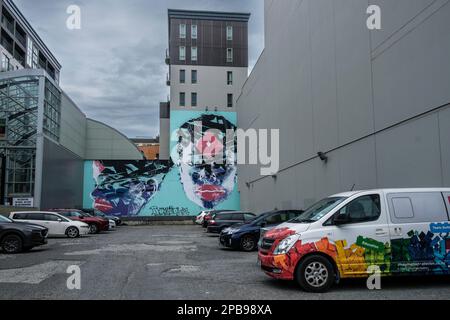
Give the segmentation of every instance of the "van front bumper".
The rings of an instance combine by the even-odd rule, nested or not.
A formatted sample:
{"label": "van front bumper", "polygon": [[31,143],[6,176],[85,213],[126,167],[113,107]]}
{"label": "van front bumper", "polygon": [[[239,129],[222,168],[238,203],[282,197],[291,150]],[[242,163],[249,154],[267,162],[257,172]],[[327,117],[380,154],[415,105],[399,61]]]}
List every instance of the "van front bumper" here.
{"label": "van front bumper", "polygon": [[294,280],[294,272],[296,266],[292,267],[288,264],[289,258],[287,255],[274,255],[271,253],[260,249],[258,256],[261,266],[262,271],[266,273],[269,276],[276,279],[285,280]]}

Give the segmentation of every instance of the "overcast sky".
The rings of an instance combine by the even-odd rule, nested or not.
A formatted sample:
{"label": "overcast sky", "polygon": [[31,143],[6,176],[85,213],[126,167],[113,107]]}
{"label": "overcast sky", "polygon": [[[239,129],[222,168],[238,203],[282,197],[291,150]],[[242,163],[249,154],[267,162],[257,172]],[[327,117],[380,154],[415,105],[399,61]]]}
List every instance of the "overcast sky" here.
{"label": "overcast sky", "polygon": [[[264,47],[263,1],[259,0],[14,0],[17,5],[62,65],[61,80],[61,87],[89,117],[109,124],[130,137],[153,137],[159,133],[159,102],[166,101],[170,89],[165,84],[168,67],[164,64],[165,50],[168,45],[168,35],[167,8],[179,9],[248,12],[252,14],[249,27],[249,63],[252,68]],[[67,7],[72,4],[81,6],[82,30],[66,29]]]}

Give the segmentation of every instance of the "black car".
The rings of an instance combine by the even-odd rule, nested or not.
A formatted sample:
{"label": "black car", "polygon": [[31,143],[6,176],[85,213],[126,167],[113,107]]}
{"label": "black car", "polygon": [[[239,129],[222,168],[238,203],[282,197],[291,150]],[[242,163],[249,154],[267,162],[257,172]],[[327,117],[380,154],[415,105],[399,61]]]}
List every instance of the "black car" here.
{"label": "black car", "polygon": [[231,212],[235,212],[235,210],[213,210],[211,211],[205,215],[202,225],[203,228],[207,228],[209,223],[209,221],[213,220],[213,217],[219,213]]}
{"label": "black car", "polygon": [[221,212],[212,216],[212,220],[208,221],[207,233],[220,233],[224,229],[236,224],[241,223],[246,223],[256,218],[255,214],[248,212]]}
{"label": "black car", "polygon": [[35,247],[47,244],[48,229],[47,228],[32,224],[15,222],[1,215],[0,216],[0,247],[4,253],[10,254],[14,254],[28,251]]}
{"label": "black car", "polygon": [[249,251],[253,251],[257,249],[257,245],[260,237],[261,228],[272,228],[299,216],[305,211],[299,210],[284,210],[282,211],[274,211],[262,214],[255,219],[245,224],[237,224],[223,230],[220,235],[220,243],[222,246],[238,250]]}
{"label": "black car", "polygon": [[116,224],[116,226],[118,226],[122,225],[122,222],[120,218],[115,216],[106,215],[106,214],[96,209],[83,209],[82,211],[94,217],[104,218],[106,219],[113,220]]}

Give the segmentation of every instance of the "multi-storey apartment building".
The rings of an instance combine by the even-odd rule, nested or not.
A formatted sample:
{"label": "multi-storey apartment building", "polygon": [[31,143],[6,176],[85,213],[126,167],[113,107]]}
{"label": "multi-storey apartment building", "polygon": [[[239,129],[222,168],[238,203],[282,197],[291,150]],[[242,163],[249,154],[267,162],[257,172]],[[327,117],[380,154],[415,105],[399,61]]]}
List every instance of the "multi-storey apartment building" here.
{"label": "multi-storey apartment building", "polygon": [[167,53],[166,62],[169,66],[169,72],[166,83],[170,86],[170,103],[161,105],[161,148],[160,153],[161,159],[169,159],[169,151],[170,111],[236,112],[235,102],[248,75],[248,22],[251,14],[243,13],[209,12],[202,11],[168,10],[168,16],[169,48]]}
{"label": "multi-storey apartment building", "polygon": [[0,72],[10,71],[27,68],[32,69],[44,69],[52,79],[58,84],[61,66],[57,60],[16,6],[11,0],[0,0],[1,23],[0,28],[0,56],[1,60],[0,67]]}

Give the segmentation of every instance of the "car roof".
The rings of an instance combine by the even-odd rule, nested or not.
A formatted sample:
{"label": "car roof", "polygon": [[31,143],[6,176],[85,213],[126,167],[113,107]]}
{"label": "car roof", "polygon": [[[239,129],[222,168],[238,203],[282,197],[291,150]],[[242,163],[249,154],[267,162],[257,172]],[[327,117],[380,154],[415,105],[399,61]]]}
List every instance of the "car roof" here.
{"label": "car roof", "polygon": [[57,214],[56,212],[46,211],[19,211],[15,212],[11,212],[11,214]]}
{"label": "car roof", "polygon": [[389,188],[385,189],[373,189],[354,191],[349,192],[345,192],[333,195],[330,197],[347,197],[345,198],[351,197],[364,192],[364,193],[368,192],[381,193],[395,193],[428,192],[450,192],[450,188]]}

